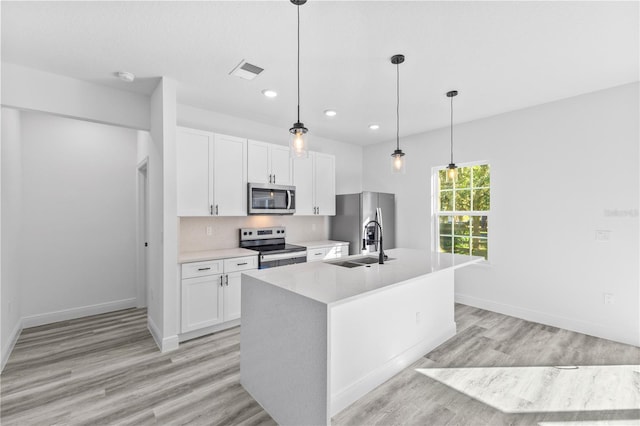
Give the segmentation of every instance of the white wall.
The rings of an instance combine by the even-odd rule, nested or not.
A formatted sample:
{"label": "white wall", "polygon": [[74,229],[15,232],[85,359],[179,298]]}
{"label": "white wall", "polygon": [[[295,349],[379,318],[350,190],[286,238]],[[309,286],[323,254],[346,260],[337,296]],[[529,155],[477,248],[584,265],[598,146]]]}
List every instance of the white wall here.
{"label": "white wall", "polygon": [[[175,143],[176,135],[176,93],[175,82],[163,77],[151,97],[151,116],[148,171],[149,187],[149,206],[151,211],[149,223],[149,251],[150,273],[149,277],[150,297],[148,316],[149,328],[161,350],[165,351],[178,348],[179,308],[180,298],[177,260],[178,252],[178,229],[176,183]],[[140,146],[145,146],[144,141],[139,141]]]}
{"label": "white wall", "polygon": [[[288,128],[282,128],[219,113],[179,104],[177,110],[178,125],[188,127],[277,144],[288,145],[289,141]],[[362,158],[363,148],[359,146],[319,137],[313,134],[313,128],[310,132],[310,150],[336,155],[336,193],[341,194],[356,193],[362,191]]]}
{"label": "white wall", "polygon": [[1,179],[1,237],[0,262],[2,266],[0,275],[1,283],[0,293],[1,309],[0,352],[0,371],[6,362],[21,329],[20,295],[20,271],[19,258],[21,245],[22,225],[22,168],[21,153],[20,112],[12,109],[2,108],[2,133],[0,141],[1,149]]}
{"label": "white wall", "polygon": [[[457,163],[488,159],[491,166],[491,204],[489,252],[490,265],[469,267],[456,273],[457,301],[527,319],[640,346],[639,311],[639,177],[639,83],[634,83],[455,126],[455,159]],[[449,158],[449,132],[447,128],[401,139],[400,143],[408,158],[407,175],[392,176],[387,170],[394,142],[375,145],[365,149],[364,189],[397,193],[397,243],[399,247],[431,248],[431,167],[447,165]],[[610,230],[610,242],[595,241],[596,230]],[[614,293],[615,305],[603,305],[603,293]],[[465,108],[463,91],[454,104],[456,111]],[[449,104],[443,94],[443,109],[448,110]]]}
{"label": "white wall", "polygon": [[139,94],[124,91],[30,68],[10,63],[2,62],[2,105],[24,110],[39,111],[101,123],[111,124],[134,129],[149,129],[149,97]]}
{"label": "white wall", "polygon": [[22,112],[23,226],[21,236],[23,247],[21,258],[22,313],[25,327],[54,321],[134,306],[136,293],[135,236],[136,198],[136,132],[128,129],[64,118],[41,113]]}

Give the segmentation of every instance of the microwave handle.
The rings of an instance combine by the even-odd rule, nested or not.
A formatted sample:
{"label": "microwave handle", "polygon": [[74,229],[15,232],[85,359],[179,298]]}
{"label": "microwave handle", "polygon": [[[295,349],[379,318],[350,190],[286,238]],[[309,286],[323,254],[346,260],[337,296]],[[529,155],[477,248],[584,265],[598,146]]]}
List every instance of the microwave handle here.
{"label": "microwave handle", "polygon": [[291,207],[291,191],[289,190],[287,190],[287,209],[290,209]]}

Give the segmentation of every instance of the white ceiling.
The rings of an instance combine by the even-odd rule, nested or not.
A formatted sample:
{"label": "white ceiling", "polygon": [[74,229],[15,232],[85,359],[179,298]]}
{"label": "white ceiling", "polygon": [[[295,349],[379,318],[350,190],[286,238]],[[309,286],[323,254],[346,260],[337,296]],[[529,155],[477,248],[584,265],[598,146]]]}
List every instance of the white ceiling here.
{"label": "white ceiling", "polygon": [[[449,125],[448,90],[457,89],[461,94],[454,100],[455,122],[459,123],[639,80],[639,2],[540,2],[321,1],[310,0],[301,9],[301,119],[314,135],[362,145],[395,139],[396,70],[389,57],[401,52],[407,59],[400,67],[400,137]],[[178,102],[282,127],[284,138],[296,117],[296,8],[287,0],[270,1],[132,2],[2,2],[2,60],[123,89],[150,94],[159,75],[178,80]],[[251,82],[227,74],[243,59],[266,70]],[[118,70],[132,71],[139,78],[132,84],[123,83],[112,76]],[[279,92],[276,99],[266,99],[260,92],[267,87]],[[335,118],[327,118],[322,112],[331,107],[339,112]],[[381,130],[368,130],[369,123],[380,123]]]}

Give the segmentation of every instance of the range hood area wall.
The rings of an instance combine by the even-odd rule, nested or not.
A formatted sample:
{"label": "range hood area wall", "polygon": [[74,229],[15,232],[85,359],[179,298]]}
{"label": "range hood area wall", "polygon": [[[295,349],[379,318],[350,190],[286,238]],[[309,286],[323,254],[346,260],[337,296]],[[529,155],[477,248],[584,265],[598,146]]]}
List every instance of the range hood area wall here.
{"label": "range hood area wall", "polygon": [[[287,233],[287,242],[324,240],[328,238],[328,216],[275,216],[258,215],[242,217],[180,217],[180,228],[179,232],[180,252],[185,252],[222,249],[238,247],[239,243],[238,229],[245,228],[285,226]],[[211,235],[206,234],[210,227]]]}

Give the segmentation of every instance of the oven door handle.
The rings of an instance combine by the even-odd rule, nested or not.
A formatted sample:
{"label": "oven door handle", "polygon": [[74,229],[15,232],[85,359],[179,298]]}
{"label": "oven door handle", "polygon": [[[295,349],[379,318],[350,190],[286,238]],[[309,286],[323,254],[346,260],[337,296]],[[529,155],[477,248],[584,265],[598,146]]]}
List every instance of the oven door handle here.
{"label": "oven door handle", "polygon": [[261,255],[260,260],[265,262],[274,260],[287,259],[295,258],[300,257],[306,257],[307,253],[306,251],[299,251],[295,252],[274,254]]}
{"label": "oven door handle", "polygon": [[291,207],[291,191],[289,190],[287,190],[287,209],[288,211]]}

